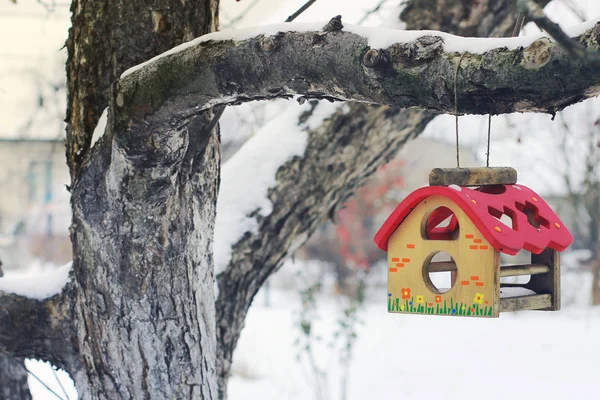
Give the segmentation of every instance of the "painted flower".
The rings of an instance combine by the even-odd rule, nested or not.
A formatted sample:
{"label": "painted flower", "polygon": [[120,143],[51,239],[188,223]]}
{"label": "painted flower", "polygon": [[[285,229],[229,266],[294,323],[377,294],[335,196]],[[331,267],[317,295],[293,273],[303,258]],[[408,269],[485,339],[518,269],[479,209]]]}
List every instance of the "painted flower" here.
{"label": "painted flower", "polygon": [[462,305],[461,309],[463,310],[461,311],[465,311],[467,307],[465,306],[467,305]]}
{"label": "painted flower", "polygon": [[475,312],[475,308],[471,307],[470,311],[472,312],[470,313],[474,313]]}
{"label": "painted flower", "polygon": [[391,297],[393,295],[390,293],[388,293],[388,297]]}
{"label": "painted flower", "polygon": [[436,303],[440,303],[442,300],[442,296],[438,295],[435,296],[435,301]]}
{"label": "painted flower", "polygon": [[429,302],[428,305],[430,307],[434,306],[433,305],[433,303]]}
{"label": "painted flower", "polygon": [[416,302],[420,304],[424,302],[424,296],[420,295],[416,297]]}
{"label": "painted flower", "polygon": [[476,303],[481,305],[482,304],[484,299],[484,295],[480,293],[476,293],[474,299],[473,298],[474,303]]}
{"label": "painted flower", "polygon": [[456,309],[452,309],[452,314],[456,314],[457,312],[457,310]]}
{"label": "painted flower", "polygon": [[405,305],[403,304],[401,305],[400,306],[400,310],[403,311],[405,310]]}
{"label": "painted flower", "polygon": [[411,292],[410,288],[403,288],[401,289],[402,295],[402,299],[409,299],[411,294]]}

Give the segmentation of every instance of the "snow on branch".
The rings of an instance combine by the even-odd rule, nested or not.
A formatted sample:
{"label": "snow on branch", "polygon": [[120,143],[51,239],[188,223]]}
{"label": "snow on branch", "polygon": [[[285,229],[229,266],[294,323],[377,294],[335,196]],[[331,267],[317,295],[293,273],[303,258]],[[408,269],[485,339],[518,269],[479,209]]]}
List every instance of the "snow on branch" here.
{"label": "snow on branch", "polygon": [[245,143],[231,159],[224,164],[221,173],[221,182],[217,204],[214,243],[215,274],[224,271],[231,259],[232,247],[246,234],[257,234],[261,219],[271,214],[273,206],[268,194],[276,185],[276,175],[279,168],[295,156],[301,157],[305,152],[308,139],[308,130],[316,128],[324,119],[336,110],[333,104],[323,104],[315,109],[315,105],[306,103],[299,109],[293,108],[282,114],[263,127]]}
{"label": "snow on branch", "polygon": [[589,49],[579,42],[575,40],[567,33],[562,30],[559,25],[550,20],[545,14],[542,8],[535,1],[529,0],[518,0],[517,5],[520,11],[526,15],[531,20],[541,29],[545,31],[571,55],[580,59],[592,66],[598,67],[600,64],[600,53],[595,49]]}
{"label": "snow on branch", "polygon": [[[173,49],[150,61],[124,73],[116,87],[112,106],[116,107],[115,128],[124,131],[134,129],[136,124],[141,123],[140,129],[163,129],[183,126],[200,111],[216,106],[298,95],[307,98],[356,101],[405,107],[418,107],[448,113],[454,113],[454,82],[457,63],[462,60],[457,80],[459,113],[492,114],[519,112],[555,112],[569,105],[600,94],[600,70],[588,67],[572,57],[558,44],[544,36],[509,38],[461,38],[439,32],[401,31],[341,25],[323,31],[314,24],[289,24],[219,32],[204,36]],[[578,37],[581,44],[594,49],[599,48],[600,26],[596,21],[589,21],[570,30],[569,35]]]}
{"label": "snow on branch", "polygon": [[58,268],[52,267],[45,267],[37,266],[23,272],[18,271],[9,273],[5,276],[0,278],[0,292],[12,293],[34,299],[41,300],[48,298],[60,293],[65,285],[69,282],[69,273],[72,266],[72,262],[70,262]]}

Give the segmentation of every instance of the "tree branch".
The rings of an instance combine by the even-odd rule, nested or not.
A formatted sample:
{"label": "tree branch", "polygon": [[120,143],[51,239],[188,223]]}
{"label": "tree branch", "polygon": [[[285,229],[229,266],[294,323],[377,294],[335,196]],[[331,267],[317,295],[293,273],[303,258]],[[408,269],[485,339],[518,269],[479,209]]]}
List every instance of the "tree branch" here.
{"label": "tree branch", "polygon": [[[273,210],[268,216],[256,219],[258,227],[255,232],[249,232],[232,248],[232,258],[224,272],[218,275],[219,293],[217,301],[218,373],[221,399],[226,396],[226,382],[230,371],[232,356],[249,306],[254,296],[268,276],[279,268],[281,261],[303,243],[317,227],[333,215],[374,170],[395,155],[405,142],[418,136],[435,115],[427,112],[386,107],[369,106],[356,102],[340,108],[319,127],[308,133],[308,143],[305,153],[281,166],[276,175],[276,185],[268,191]],[[440,0],[425,5],[409,3],[401,15],[409,30],[433,28],[462,35],[505,36],[511,33],[515,25],[516,14],[512,12],[512,1],[484,2],[485,7],[474,7],[472,2]],[[453,14],[457,18],[446,18]]]}
{"label": "tree branch", "polygon": [[[553,112],[600,93],[600,69],[590,69],[568,56],[560,46],[546,38],[537,40],[525,48],[518,47],[523,38],[487,39],[462,39],[437,32],[409,41],[401,41],[378,50],[369,47],[366,37],[344,30],[331,32],[281,32],[274,36],[258,36],[240,41],[226,40],[227,32],[208,35],[190,44],[186,48],[155,60],[124,76],[117,84],[112,107],[116,107],[116,131],[155,130],[171,129],[184,126],[200,111],[218,105],[299,95],[309,98],[336,100],[350,100],[404,107],[418,107],[448,113],[454,113],[454,74],[463,50],[492,45],[498,46],[481,54],[466,53],[458,77],[458,109],[460,113],[472,113]],[[598,47],[599,23],[580,38],[589,46]],[[280,25],[277,30],[294,29],[292,24]],[[387,33],[406,39],[406,32]],[[354,26],[353,30],[370,33],[376,32]],[[510,51],[506,46],[516,47]]]}
{"label": "tree branch", "polygon": [[70,318],[62,304],[63,296],[60,295],[41,301],[13,294],[0,292],[0,353],[6,353],[16,357],[27,358],[35,358],[48,361],[68,371],[72,365],[74,350],[68,341],[70,337],[66,334]]}
{"label": "tree branch", "polygon": [[589,49],[581,43],[573,39],[562,30],[559,25],[550,20],[545,14],[541,6],[532,0],[517,0],[517,6],[520,11],[526,15],[531,20],[541,29],[545,31],[571,55],[578,58],[591,66],[600,66],[600,54],[597,50]]}
{"label": "tree branch", "polygon": [[[360,185],[382,164],[390,160],[404,143],[420,133],[435,115],[415,110],[404,110],[383,106],[373,108],[365,104],[355,103],[336,112],[320,127],[308,133],[308,145],[303,156],[296,158],[280,167],[277,173],[277,185],[269,191],[269,199],[273,205],[273,211],[265,218],[257,217],[258,227],[256,232],[246,234],[240,241],[233,246],[232,257],[226,270],[217,276],[219,288],[217,304],[217,336],[219,340],[218,352],[223,356],[218,356],[219,379],[225,379],[230,367],[231,357],[243,325],[247,310],[253,297],[271,273],[277,270],[284,258],[295,251],[322,223],[333,216]],[[219,390],[225,390],[226,386],[219,384]]]}

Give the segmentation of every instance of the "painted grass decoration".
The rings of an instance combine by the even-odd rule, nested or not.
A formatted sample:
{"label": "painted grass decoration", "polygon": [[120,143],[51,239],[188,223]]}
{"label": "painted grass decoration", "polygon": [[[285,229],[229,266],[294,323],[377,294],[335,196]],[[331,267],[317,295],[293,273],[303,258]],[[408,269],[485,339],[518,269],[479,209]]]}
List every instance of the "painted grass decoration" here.
{"label": "painted grass decoration", "polygon": [[454,303],[451,298],[449,305],[445,299],[442,303],[436,303],[435,306],[428,306],[427,302],[416,303],[413,295],[410,300],[408,299],[402,300],[397,297],[394,299],[388,296],[388,312],[398,312],[424,314],[437,315],[464,316],[484,316],[491,317],[493,314],[493,310],[491,306],[487,305],[483,307],[476,303],[471,304],[461,303]]}

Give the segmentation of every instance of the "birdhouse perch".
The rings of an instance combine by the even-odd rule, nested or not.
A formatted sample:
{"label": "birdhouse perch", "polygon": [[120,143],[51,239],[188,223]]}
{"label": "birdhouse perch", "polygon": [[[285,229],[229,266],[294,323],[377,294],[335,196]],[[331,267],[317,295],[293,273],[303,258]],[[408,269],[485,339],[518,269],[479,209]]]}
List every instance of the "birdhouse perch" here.
{"label": "birdhouse perch", "polygon": [[[498,317],[500,312],[523,310],[560,310],[560,272],[559,253],[571,244],[572,236],[553,211],[541,197],[525,186],[516,184],[516,171],[510,168],[434,169],[430,175],[430,186],[418,189],[403,200],[385,221],[375,236],[375,244],[388,253],[388,312],[486,317]],[[500,266],[500,253],[515,255],[523,249],[531,254],[531,264]],[[501,277],[530,275],[531,279],[525,284],[507,284],[499,282]],[[448,287],[439,287],[432,279],[432,273],[443,272],[450,276]],[[447,255],[446,260],[435,261],[442,252]],[[475,189],[466,186],[479,185]]]}

